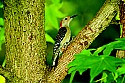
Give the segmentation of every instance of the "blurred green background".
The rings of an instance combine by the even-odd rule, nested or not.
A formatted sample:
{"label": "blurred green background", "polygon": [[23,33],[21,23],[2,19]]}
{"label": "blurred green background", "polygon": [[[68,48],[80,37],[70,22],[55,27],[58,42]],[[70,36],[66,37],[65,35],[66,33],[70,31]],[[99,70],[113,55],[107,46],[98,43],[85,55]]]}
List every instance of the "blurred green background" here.
{"label": "blurred green background", "polygon": [[[60,22],[64,17],[69,16],[76,14],[79,15],[75,18],[74,18],[70,24],[70,25],[72,36],[76,36],[81,29],[94,17],[101,7],[105,1],[106,0],[46,0],[45,7],[45,30],[46,34],[47,50],[47,64],[50,65],[51,65],[52,61],[53,47],[55,41],[55,37],[58,31]],[[96,48],[103,45],[115,40],[115,38],[118,38],[120,34],[119,34],[120,32],[119,25],[111,24],[110,26],[106,28],[106,30],[101,33],[92,44],[90,47],[91,48]],[[5,57],[5,42],[4,27],[4,23],[3,10],[4,6],[3,5],[3,1],[0,1],[0,64],[1,66],[3,62]],[[77,75],[76,73],[75,78],[73,83],[82,83],[86,80],[89,79],[89,74],[85,72],[81,77],[78,73]],[[63,83],[67,83],[69,80],[69,76],[71,75],[67,75]],[[89,80],[85,82],[89,82]]]}
{"label": "blurred green background", "polygon": [[[5,66],[5,36],[4,33],[5,35],[4,31],[5,33],[4,26],[4,22],[3,9],[3,0],[1,0],[0,3],[0,65]],[[0,83],[5,83],[5,79],[1,74],[0,77]]]}
{"label": "blurred green background", "polygon": [[1,66],[3,62],[5,57],[5,36],[4,33],[5,35],[4,30],[5,32],[4,27],[4,22],[3,9],[3,1],[4,0],[0,1],[0,64]]}

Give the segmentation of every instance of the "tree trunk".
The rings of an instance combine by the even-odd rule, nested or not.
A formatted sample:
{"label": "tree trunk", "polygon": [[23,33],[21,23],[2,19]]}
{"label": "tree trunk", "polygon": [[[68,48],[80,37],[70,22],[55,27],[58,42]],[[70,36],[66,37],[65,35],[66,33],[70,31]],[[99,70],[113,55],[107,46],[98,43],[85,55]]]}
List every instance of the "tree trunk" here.
{"label": "tree trunk", "polygon": [[46,44],[44,26],[44,14],[45,10],[44,9],[44,5],[45,1],[43,0],[4,0],[5,6],[4,12],[5,22],[5,29],[6,47],[6,68],[11,74],[10,83],[39,83],[47,81],[45,80],[46,75],[45,77],[46,69],[45,61],[46,49]]}

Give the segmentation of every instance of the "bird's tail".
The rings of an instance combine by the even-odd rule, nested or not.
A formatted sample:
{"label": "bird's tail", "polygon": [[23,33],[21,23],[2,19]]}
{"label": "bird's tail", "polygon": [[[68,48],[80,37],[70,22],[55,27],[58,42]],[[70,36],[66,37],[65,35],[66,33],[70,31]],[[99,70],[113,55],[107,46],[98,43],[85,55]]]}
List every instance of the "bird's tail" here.
{"label": "bird's tail", "polygon": [[56,66],[58,62],[58,60],[62,52],[60,51],[62,50],[57,50],[55,54],[52,56],[54,56],[52,66]]}

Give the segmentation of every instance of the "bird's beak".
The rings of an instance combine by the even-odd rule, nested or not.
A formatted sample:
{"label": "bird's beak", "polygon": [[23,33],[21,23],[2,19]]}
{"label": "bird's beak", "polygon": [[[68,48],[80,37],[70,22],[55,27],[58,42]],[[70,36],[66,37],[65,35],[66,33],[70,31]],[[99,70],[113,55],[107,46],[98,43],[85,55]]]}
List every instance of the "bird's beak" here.
{"label": "bird's beak", "polygon": [[69,18],[73,18],[79,15],[74,15]]}
{"label": "bird's beak", "polygon": [[68,27],[69,25],[69,24],[73,18],[77,16],[78,15],[72,15],[74,16],[70,16],[70,18],[68,22]]}

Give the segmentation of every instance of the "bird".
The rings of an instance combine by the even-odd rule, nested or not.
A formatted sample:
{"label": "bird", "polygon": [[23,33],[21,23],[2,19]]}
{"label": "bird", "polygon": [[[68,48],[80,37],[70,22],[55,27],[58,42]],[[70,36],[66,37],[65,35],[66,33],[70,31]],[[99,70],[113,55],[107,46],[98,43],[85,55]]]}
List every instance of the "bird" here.
{"label": "bird", "polygon": [[70,43],[71,35],[71,31],[69,25],[72,19],[78,15],[74,15],[72,16],[68,16],[62,19],[60,23],[60,27],[55,39],[55,43],[53,49],[53,59],[52,66],[56,66],[57,65],[56,61],[57,63],[58,59],[61,55],[64,50],[62,50],[66,48],[65,47]]}

